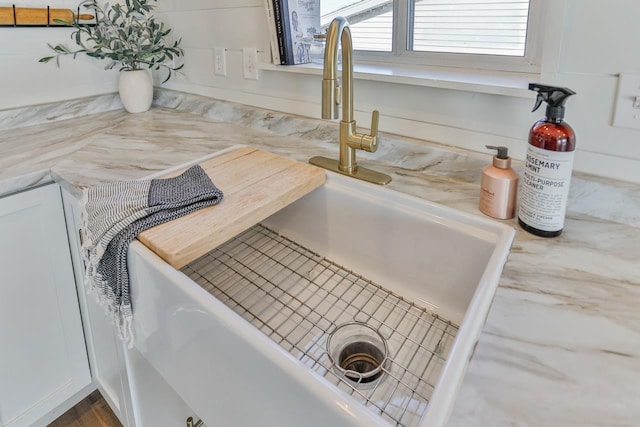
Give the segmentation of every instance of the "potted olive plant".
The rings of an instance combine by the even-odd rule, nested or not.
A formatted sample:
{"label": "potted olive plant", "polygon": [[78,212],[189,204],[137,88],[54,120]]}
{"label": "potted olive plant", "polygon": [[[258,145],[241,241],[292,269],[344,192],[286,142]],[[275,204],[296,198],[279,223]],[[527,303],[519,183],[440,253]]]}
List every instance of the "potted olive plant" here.
{"label": "potted olive plant", "polygon": [[125,109],[130,112],[135,113],[148,110],[151,104],[153,95],[153,82],[148,69],[164,70],[168,73],[163,83],[184,65],[175,66],[174,60],[184,54],[179,45],[182,40],[169,40],[171,31],[161,22],[156,21],[151,13],[156,6],[150,2],[157,0],[125,0],[125,4],[117,4],[100,6],[97,0],[85,0],[80,5],[95,14],[97,24],[89,25],[75,21],[68,24],[74,27],[71,37],[79,48],[74,50],[60,44],[55,46],[49,45],[56,55],[41,58],[39,62],[48,62],[55,58],[58,65],[60,56],[71,55],[75,58],[79,54],[85,54],[91,57],[110,60],[104,69],[111,69],[117,66],[121,72],[119,78],[119,94]]}

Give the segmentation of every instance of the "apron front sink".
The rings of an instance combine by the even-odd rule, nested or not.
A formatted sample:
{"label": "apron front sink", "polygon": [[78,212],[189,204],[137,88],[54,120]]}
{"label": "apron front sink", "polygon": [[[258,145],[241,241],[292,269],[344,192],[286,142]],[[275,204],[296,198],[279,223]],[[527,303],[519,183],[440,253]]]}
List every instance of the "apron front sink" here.
{"label": "apron front sink", "polygon": [[[325,185],[180,270],[172,268],[139,242],[132,243],[129,257],[136,347],[207,425],[261,426],[440,426],[446,423],[470,358],[485,321],[515,232],[512,228],[480,216],[471,215],[329,172]],[[353,332],[344,333],[354,323]]]}

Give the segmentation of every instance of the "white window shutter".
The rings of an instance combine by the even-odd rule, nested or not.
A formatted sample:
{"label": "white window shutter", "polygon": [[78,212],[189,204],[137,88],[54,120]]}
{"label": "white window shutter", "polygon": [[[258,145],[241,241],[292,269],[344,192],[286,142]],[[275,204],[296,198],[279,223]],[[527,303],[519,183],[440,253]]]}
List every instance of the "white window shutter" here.
{"label": "white window shutter", "polygon": [[418,0],[415,4],[412,50],[418,51],[523,56],[525,49],[529,4],[529,0]]}

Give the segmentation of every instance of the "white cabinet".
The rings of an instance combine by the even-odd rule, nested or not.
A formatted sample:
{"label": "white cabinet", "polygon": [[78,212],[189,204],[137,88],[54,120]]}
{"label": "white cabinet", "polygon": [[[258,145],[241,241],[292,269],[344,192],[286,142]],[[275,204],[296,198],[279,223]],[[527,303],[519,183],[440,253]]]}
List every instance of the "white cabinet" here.
{"label": "white cabinet", "polygon": [[91,380],[71,260],[59,186],[49,185],[0,199],[0,427],[41,425],[43,419],[91,384]]}
{"label": "white cabinet", "polygon": [[125,347],[116,334],[110,318],[96,300],[95,294],[87,294],[83,281],[83,263],[80,253],[80,244],[78,231],[81,223],[80,209],[78,200],[69,193],[63,190],[63,197],[72,256],[78,284],[79,303],[82,310],[89,357],[91,364],[94,381],[103,396],[117,417],[125,427],[131,427],[135,425],[132,414],[131,401],[125,359]]}
{"label": "white cabinet", "polygon": [[180,426],[184,426],[188,417],[192,417],[197,420],[197,416],[177,393],[139,352],[136,348],[126,351],[127,367],[132,399],[134,403],[134,415],[136,427]]}
{"label": "white cabinet", "polygon": [[125,427],[185,426],[187,417],[195,415],[182,399],[163,379],[140,353],[135,349],[128,349],[118,337],[109,317],[96,301],[95,295],[86,293],[82,280],[83,274],[80,253],[79,229],[81,218],[78,200],[71,194],[63,190],[63,199],[74,267],[78,281],[78,292],[89,356],[95,383],[113,411]]}

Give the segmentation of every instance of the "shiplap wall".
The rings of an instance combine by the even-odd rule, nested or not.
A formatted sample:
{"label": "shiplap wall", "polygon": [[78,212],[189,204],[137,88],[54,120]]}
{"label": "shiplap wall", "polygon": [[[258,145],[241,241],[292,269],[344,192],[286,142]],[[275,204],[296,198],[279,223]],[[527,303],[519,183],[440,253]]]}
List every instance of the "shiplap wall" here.
{"label": "shiplap wall", "polygon": [[[546,42],[543,82],[568,86],[579,94],[569,101],[566,118],[576,130],[578,141],[575,169],[629,181],[640,182],[640,131],[610,127],[610,122],[614,103],[618,72],[640,74],[640,57],[637,53],[636,17],[640,15],[640,3],[636,0],[615,0],[616,7],[602,7],[601,0],[548,0],[554,10],[566,8],[566,13],[548,16],[551,21],[560,19],[561,32]],[[184,75],[164,85],[169,88],[311,117],[319,117],[320,77],[262,70],[258,81],[244,79],[242,75],[242,47],[256,47],[262,59],[268,53],[269,44],[262,0],[159,0],[158,15],[181,35],[186,53]],[[371,110],[380,109],[380,130],[483,152],[485,143],[507,145],[514,157],[522,159],[526,148],[526,139],[529,127],[543,112],[531,113],[532,100],[454,90],[355,80],[356,120],[363,126],[368,126]],[[54,65],[37,64],[37,59],[46,53],[45,44],[65,37],[62,30],[28,29],[0,29],[0,109],[116,91],[116,73],[101,71],[101,65],[86,58],[65,62],[59,71]],[[213,70],[213,47],[227,48],[227,77],[215,76]]]}
{"label": "shiplap wall", "polygon": [[[569,86],[579,94],[568,102],[566,119],[575,128],[578,139],[575,169],[630,181],[640,182],[640,131],[610,127],[617,82],[617,72],[640,72],[640,55],[627,54],[636,50],[635,17],[640,16],[640,3],[635,0],[616,0],[616,8],[602,8],[599,0],[548,0],[553,9],[564,13],[549,16],[548,20],[561,19],[558,37],[548,37],[544,65],[544,83]],[[167,86],[176,89],[312,117],[319,117],[320,77],[260,70],[260,81],[245,80],[242,76],[241,47],[256,47],[264,53],[269,51],[262,0],[215,1],[199,0],[160,0],[164,17],[184,38],[187,53],[184,79],[171,81]],[[533,100],[444,89],[356,80],[354,89],[357,122],[368,127],[371,109],[380,109],[382,130],[483,152],[485,144],[506,145],[514,157],[524,159],[528,130],[533,122],[544,114],[542,110],[532,113]],[[227,65],[229,73],[226,77],[214,76],[212,51],[214,46],[227,47]]]}
{"label": "shiplap wall", "polygon": [[59,69],[54,63],[44,64],[37,62],[41,57],[51,55],[51,51],[47,47],[47,43],[68,42],[70,30],[61,28],[0,28],[0,109],[58,101],[117,91],[117,71],[103,72],[104,64],[81,56],[74,61],[70,58],[63,58]]}

